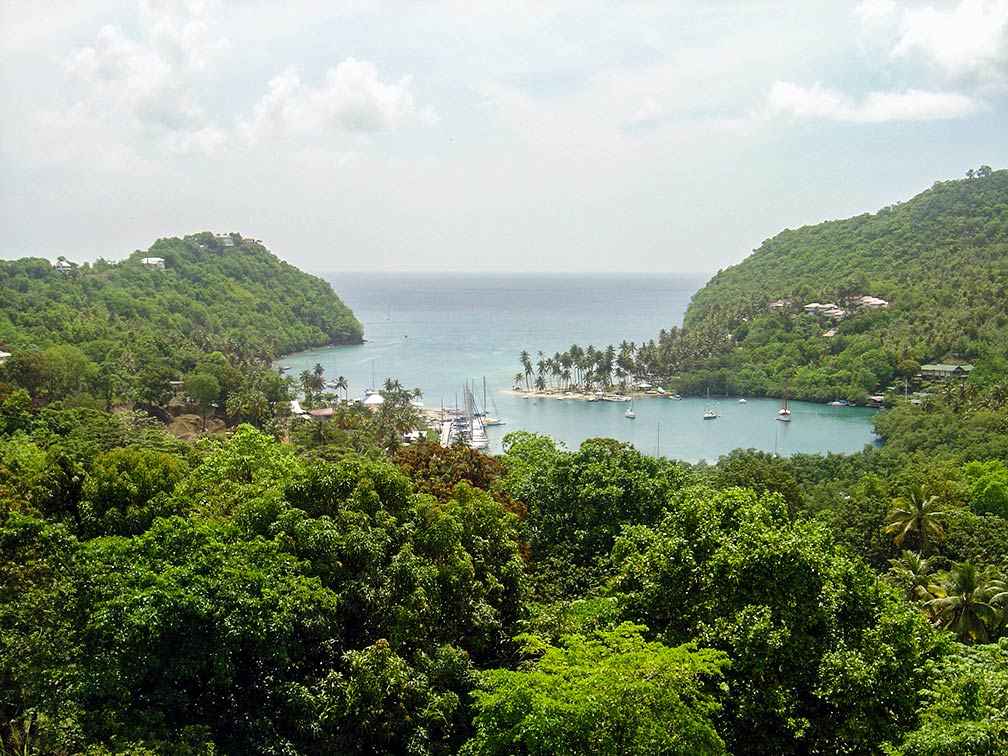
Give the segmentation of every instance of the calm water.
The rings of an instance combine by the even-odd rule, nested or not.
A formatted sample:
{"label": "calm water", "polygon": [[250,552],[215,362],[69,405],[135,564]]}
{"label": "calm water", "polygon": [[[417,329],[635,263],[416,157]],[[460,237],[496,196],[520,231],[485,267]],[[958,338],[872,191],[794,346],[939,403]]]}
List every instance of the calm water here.
{"label": "calm water", "polygon": [[319,363],[325,368],[327,381],[345,375],[353,397],[372,385],[392,376],[408,387],[420,387],[427,408],[456,407],[465,381],[474,381],[481,399],[483,383],[508,425],[488,428],[493,451],[499,450],[504,433],[519,429],[545,434],[573,449],[589,437],[610,437],[633,443],[640,451],[690,461],[711,460],[740,446],[787,454],[798,452],[853,452],[874,441],[871,425],[872,410],[791,402],[793,420],[789,425],[775,421],[777,400],[711,400],[721,417],[712,421],[703,421],[704,399],[641,398],[635,401],[636,420],[624,418],[625,404],[523,397],[510,393],[522,349],[529,351],[535,363],[539,349],[549,356],[576,343],[600,348],[626,340],[641,343],[657,336],[660,329],[680,325],[691,295],[706,282],[707,276],[662,275],[422,274],[322,274],[364,325],[367,344],[315,350],[281,358],[294,375]]}

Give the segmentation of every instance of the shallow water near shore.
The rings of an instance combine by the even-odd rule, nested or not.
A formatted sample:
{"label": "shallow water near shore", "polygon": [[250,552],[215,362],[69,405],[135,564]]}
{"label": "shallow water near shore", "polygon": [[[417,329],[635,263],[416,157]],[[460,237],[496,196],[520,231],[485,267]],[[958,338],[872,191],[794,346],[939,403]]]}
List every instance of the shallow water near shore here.
{"label": "shallow water near shore", "polygon": [[777,400],[724,398],[709,401],[720,417],[704,421],[705,398],[684,398],[681,402],[653,395],[635,399],[636,420],[623,417],[627,404],[526,396],[511,392],[522,349],[528,350],[535,364],[539,349],[549,356],[575,343],[600,348],[627,340],[638,344],[657,337],[660,329],[680,325],[691,296],[709,277],[705,275],[649,274],[321,274],[364,324],[366,344],[315,350],[282,357],[277,363],[288,367],[294,376],[321,363],[327,381],[346,376],[351,398],[392,376],[408,387],[420,387],[427,409],[451,408],[461,403],[464,382],[474,383],[477,400],[482,403],[484,377],[489,405],[495,402],[506,425],[487,428],[492,451],[500,451],[504,434],[520,429],[547,435],[574,450],[587,437],[609,437],[629,442],[643,452],[694,462],[704,459],[712,461],[736,448],[754,448],[786,455],[797,453],[854,452],[875,441],[870,420],[876,410],[791,402],[792,423],[776,422]]}

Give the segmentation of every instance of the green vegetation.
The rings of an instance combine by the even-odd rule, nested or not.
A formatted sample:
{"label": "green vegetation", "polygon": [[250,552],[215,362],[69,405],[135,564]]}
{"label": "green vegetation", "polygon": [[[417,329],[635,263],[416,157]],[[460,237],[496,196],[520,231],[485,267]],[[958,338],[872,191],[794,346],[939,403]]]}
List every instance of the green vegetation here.
{"label": "green vegetation", "polygon": [[[171,397],[170,381],[189,377],[205,410],[218,400],[222,407],[239,388],[269,397],[276,390],[262,373],[278,355],[321,345],[361,342],[362,327],[325,281],[301,272],[273,255],[260,244],[233,234],[225,241],[208,232],[185,237],[158,240],[147,252],[137,251],[121,263],[65,264],[60,271],[41,258],[0,262],[0,348],[13,354],[4,366],[5,377],[28,391],[38,404],[58,399],[82,405],[104,407],[136,400],[162,406]],[[162,258],[164,270],[142,262],[146,258]],[[216,397],[211,379],[218,381]]]}
{"label": "green vegetation", "polygon": [[[1007,467],[1002,461],[924,464],[902,451],[785,459],[739,450],[710,468],[652,459],[615,440],[593,439],[570,453],[531,433],[509,435],[506,453],[495,459],[427,443],[398,449],[390,456],[354,436],[287,444],[244,424],[228,439],[210,436],[192,446],[175,440],[142,415],[109,415],[92,409],[31,408],[7,411],[0,448],[0,753],[334,753],[457,754],[503,753],[988,754],[1004,748],[1008,704],[998,668],[1006,649],[1008,521],[972,508],[988,506]],[[915,507],[941,528],[886,529]],[[930,556],[900,549],[923,544],[928,533]]]}
{"label": "green vegetation", "polygon": [[[818,401],[845,399],[861,404],[896,383],[902,393],[905,380],[920,388],[917,376],[922,363],[963,362],[976,364],[969,386],[980,390],[999,383],[1003,396],[1008,358],[1008,170],[993,171],[985,166],[965,180],[941,182],[911,200],[869,214],[786,231],[764,242],[748,259],[719,273],[693,297],[682,328],[672,327],[644,344],[625,343],[600,349],[576,346],[550,357],[541,353],[535,363],[525,351],[514,383],[527,389],[610,387],[644,380],[681,393],[700,394],[709,389],[717,393],[750,396],[780,396],[787,387],[791,398]],[[812,303],[832,304],[843,312],[806,310]],[[864,301],[865,295],[885,302]]]}

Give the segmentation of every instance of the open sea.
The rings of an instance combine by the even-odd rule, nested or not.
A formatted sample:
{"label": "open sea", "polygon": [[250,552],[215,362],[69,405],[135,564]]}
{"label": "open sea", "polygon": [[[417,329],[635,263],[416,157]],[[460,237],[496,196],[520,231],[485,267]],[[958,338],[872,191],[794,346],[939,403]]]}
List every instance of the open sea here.
{"label": "open sea", "polygon": [[737,398],[710,400],[720,418],[704,421],[705,398],[686,398],[679,402],[656,396],[635,399],[636,420],[624,418],[624,403],[522,397],[510,391],[515,374],[522,371],[519,354],[526,349],[536,363],[538,350],[549,356],[574,344],[601,348],[627,340],[639,344],[656,337],[661,329],[680,326],[690,298],[710,277],[703,275],[653,274],[454,274],[344,273],[322,275],[364,325],[366,344],[314,350],[282,357],[278,363],[289,367],[292,375],[321,363],[327,381],[346,376],[352,397],[392,376],[408,388],[420,387],[426,408],[461,406],[464,382],[475,383],[478,402],[482,403],[484,378],[492,416],[494,401],[506,425],[487,427],[492,451],[499,451],[504,434],[519,429],[546,435],[574,450],[587,437],[609,437],[629,442],[644,453],[695,462],[704,459],[712,462],[735,448],[754,448],[783,455],[796,453],[855,452],[876,441],[870,421],[876,410],[791,402],[792,423],[775,421],[779,401],[755,399],[739,405]]}

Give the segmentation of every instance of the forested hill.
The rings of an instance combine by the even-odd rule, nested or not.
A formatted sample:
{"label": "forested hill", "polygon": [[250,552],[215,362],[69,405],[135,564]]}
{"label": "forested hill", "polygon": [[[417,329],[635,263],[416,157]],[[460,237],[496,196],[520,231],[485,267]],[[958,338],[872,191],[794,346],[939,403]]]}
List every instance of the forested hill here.
{"label": "forested hill", "polygon": [[[331,343],[359,343],[362,338],[362,326],[326,282],[280,260],[260,243],[234,235],[227,236],[202,233],[180,238],[159,239],[147,252],[137,251],[119,264],[103,261],[79,266],[61,259],[55,268],[48,260],[30,258],[0,263],[0,346],[8,350],[70,343],[89,352],[102,349],[95,344],[120,340],[127,332],[148,331],[158,343],[176,348],[190,346],[201,352],[216,349],[231,351],[237,346],[275,355]],[[146,258],[163,258],[164,269],[142,262]]]}
{"label": "forested hill", "polygon": [[[785,231],[766,241],[741,263],[721,271],[694,296],[685,318],[685,332],[706,333],[726,345],[706,367],[715,370],[749,367],[749,386],[721,386],[729,390],[773,393],[783,382],[796,381],[807,389],[869,391],[909,370],[917,363],[948,360],[977,362],[1005,355],[1008,341],[1008,171],[983,167],[965,179],[940,182],[912,199],[869,214]],[[872,348],[871,376],[837,377],[858,357]],[[808,304],[836,305],[834,311],[809,312]],[[861,300],[866,296],[886,301]]]}

